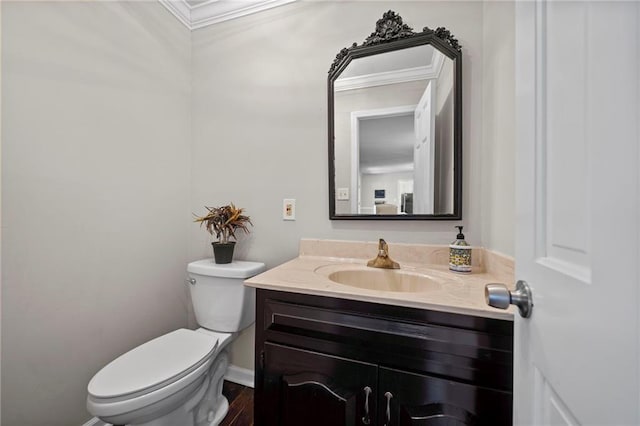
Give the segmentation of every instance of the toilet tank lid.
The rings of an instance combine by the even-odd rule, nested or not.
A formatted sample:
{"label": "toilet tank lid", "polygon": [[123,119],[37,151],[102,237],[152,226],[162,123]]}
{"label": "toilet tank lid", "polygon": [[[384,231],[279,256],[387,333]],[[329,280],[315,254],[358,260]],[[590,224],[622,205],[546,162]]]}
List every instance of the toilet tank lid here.
{"label": "toilet tank lid", "polygon": [[214,263],[213,259],[209,258],[189,263],[187,270],[190,273],[207,276],[229,278],[236,278],[243,279],[252,277],[264,271],[266,268],[265,264],[260,262],[242,261],[234,261],[228,264],[218,264]]}

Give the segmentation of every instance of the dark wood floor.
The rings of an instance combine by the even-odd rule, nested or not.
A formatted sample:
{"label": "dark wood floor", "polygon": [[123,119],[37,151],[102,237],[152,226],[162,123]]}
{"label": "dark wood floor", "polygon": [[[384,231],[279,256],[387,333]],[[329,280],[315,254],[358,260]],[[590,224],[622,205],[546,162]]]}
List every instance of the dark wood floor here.
{"label": "dark wood floor", "polygon": [[223,387],[223,395],[229,400],[229,411],[227,415],[220,425],[221,426],[253,426],[254,422],[253,411],[253,389],[240,385],[231,382],[225,381]]}

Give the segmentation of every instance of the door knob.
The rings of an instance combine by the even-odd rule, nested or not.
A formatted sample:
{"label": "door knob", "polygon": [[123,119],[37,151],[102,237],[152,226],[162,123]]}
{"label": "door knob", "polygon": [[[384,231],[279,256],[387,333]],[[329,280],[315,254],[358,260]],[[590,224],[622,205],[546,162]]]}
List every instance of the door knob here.
{"label": "door knob", "polygon": [[518,307],[520,314],[523,318],[530,318],[533,305],[531,290],[526,281],[520,280],[517,282],[515,291],[509,291],[507,287],[503,284],[495,283],[487,284],[485,287],[485,295],[486,303],[490,306],[501,309],[507,309],[510,304],[516,305]]}

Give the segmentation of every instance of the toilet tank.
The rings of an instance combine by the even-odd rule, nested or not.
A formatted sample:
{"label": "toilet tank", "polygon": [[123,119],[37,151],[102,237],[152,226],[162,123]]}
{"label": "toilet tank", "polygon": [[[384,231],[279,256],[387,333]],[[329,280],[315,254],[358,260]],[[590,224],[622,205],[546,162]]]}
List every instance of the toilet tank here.
{"label": "toilet tank", "polygon": [[187,270],[190,280],[189,288],[196,320],[200,326],[210,330],[230,333],[239,331],[251,325],[255,319],[255,289],[243,286],[243,281],[264,271],[265,264],[257,262],[237,261],[227,264],[215,264],[212,259],[205,259],[189,263]]}

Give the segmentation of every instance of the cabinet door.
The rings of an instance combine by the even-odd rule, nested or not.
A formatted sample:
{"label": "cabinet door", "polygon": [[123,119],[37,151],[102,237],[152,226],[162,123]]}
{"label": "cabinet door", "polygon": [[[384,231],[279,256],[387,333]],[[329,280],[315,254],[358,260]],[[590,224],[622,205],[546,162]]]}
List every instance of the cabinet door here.
{"label": "cabinet door", "polygon": [[256,425],[303,426],[345,426],[374,425],[376,405],[375,390],[377,375],[377,367],[371,364],[265,342],[264,349],[264,401],[262,418],[256,418]]}
{"label": "cabinet door", "polygon": [[474,425],[506,426],[511,425],[512,413],[512,397],[511,393],[481,387],[430,376],[405,372],[379,367],[379,390],[378,397],[380,425],[389,426],[451,426]]}

